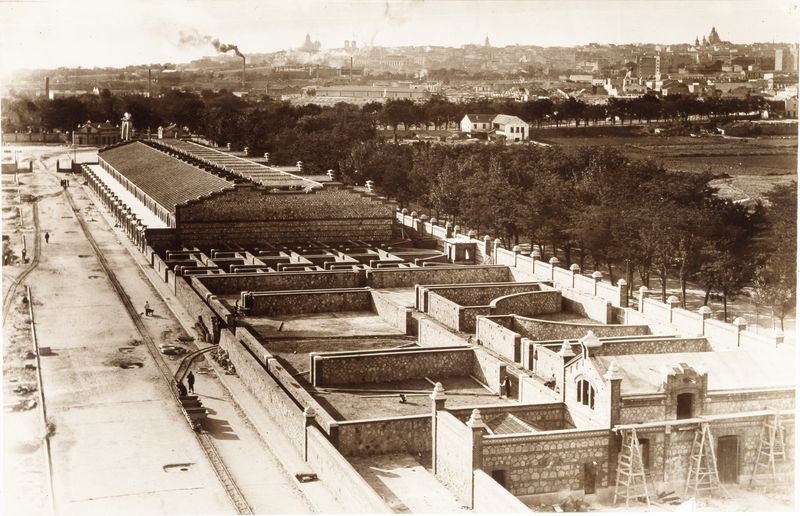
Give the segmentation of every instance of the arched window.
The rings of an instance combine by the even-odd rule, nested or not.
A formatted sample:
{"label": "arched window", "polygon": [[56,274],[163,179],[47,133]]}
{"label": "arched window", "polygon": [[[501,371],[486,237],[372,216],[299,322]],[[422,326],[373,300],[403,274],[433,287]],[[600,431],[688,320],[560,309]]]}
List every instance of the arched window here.
{"label": "arched window", "polygon": [[577,381],[577,401],[582,404],[588,406],[592,409],[594,409],[595,403],[595,390],[587,380],[582,379]]}

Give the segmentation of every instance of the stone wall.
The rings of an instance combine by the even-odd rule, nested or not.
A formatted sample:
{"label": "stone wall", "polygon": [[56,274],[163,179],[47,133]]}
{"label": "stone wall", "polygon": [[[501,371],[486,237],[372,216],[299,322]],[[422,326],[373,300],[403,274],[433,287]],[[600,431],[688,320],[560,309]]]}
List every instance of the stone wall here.
{"label": "stone wall", "polygon": [[168,249],[175,248],[178,244],[178,238],[177,231],[172,228],[146,228],[144,231],[145,243],[157,252],[162,252]]}
{"label": "stone wall", "polygon": [[417,285],[452,284],[487,282],[506,282],[511,280],[508,267],[495,266],[450,266],[444,267],[433,266],[429,267],[417,267],[385,269],[375,269],[367,271],[367,285],[375,289],[386,288],[411,287]]}
{"label": "stone wall", "polygon": [[[521,336],[517,333],[499,324],[497,318],[478,317],[476,327],[476,335],[477,343],[485,346],[504,358],[513,362],[520,362],[520,346]],[[511,322],[510,316],[507,323]]]}
{"label": "stone wall", "polygon": [[795,409],[795,389],[783,389],[756,391],[727,392],[713,391],[708,393],[703,406],[704,414],[724,414],[750,411],[784,409]]}
{"label": "stone wall", "polygon": [[496,418],[507,414],[511,414],[542,431],[557,430],[570,427],[566,406],[558,401],[553,403],[542,403],[484,406],[472,406],[447,409],[451,414],[464,423],[468,420],[473,409],[478,408],[485,423],[489,424]]}
{"label": "stone wall", "polygon": [[418,320],[418,342],[421,347],[427,347],[469,346],[469,342],[464,338],[452,332],[433,319],[427,317],[423,317]]}
{"label": "stone wall", "polygon": [[647,339],[639,340],[633,338],[629,340],[615,341],[603,341],[602,347],[593,349],[592,356],[600,356],[642,354],[678,353],[701,352],[705,352],[712,351],[711,347],[706,338],[676,338]]}
{"label": "stone wall", "polygon": [[528,513],[533,512],[515,496],[510,493],[483,471],[479,469],[474,471],[474,498],[473,511],[480,513]]}
{"label": "stone wall", "polygon": [[372,306],[372,299],[369,289],[318,290],[282,292],[255,293],[245,302],[245,307],[249,309],[249,315],[253,316],[270,315],[281,315],[357,311],[370,311]]}
{"label": "stone wall", "polygon": [[432,444],[431,423],[431,415],[424,415],[368,420],[355,420],[339,422],[339,435],[338,450],[347,457],[356,456],[363,456],[393,453],[422,453],[426,455],[430,453]]}
{"label": "stone wall", "polygon": [[361,194],[348,189],[326,188],[310,193],[271,193],[264,187],[240,185],[235,188],[215,193],[176,207],[176,227],[181,246],[209,247],[231,242],[246,246],[256,246],[278,242],[285,243],[299,243],[311,240],[328,241],[360,240],[365,241],[387,241],[393,237],[395,204],[378,197]]}
{"label": "stone wall", "polygon": [[200,296],[182,276],[175,279],[175,293],[176,297],[181,304],[191,316],[192,320],[196,322],[200,316],[204,324],[210,331],[212,328],[212,322],[215,316],[213,312]]}
{"label": "stone wall", "polygon": [[[430,292],[428,295],[427,309],[426,313],[431,317],[442,324],[456,331],[464,331],[461,327],[462,314],[460,305],[434,292]],[[487,305],[486,310],[488,316],[489,309]]]}
{"label": "stone wall", "polygon": [[698,313],[679,308],[674,308],[672,311],[672,320],[671,324],[677,328],[682,334],[689,335],[703,335],[704,329],[704,320],[703,315]]}
{"label": "stone wall", "polygon": [[544,290],[544,291],[520,293],[507,295],[493,300],[490,305],[492,309],[491,313],[495,315],[509,314],[513,314],[530,317],[540,314],[548,314],[561,312],[562,307],[561,292],[553,290]]}
{"label": "stone wall", "polygon": [[507,367],[499,360],[480,348],[474,348],[474,368],[471,374],[488,386],[494,393],[500,393],[500,383]]}
{"label": "stone wall", "polygon": [[314,357],[312,377],[315,386],[327,386],[398,381],[428,377],[441,378],[467,376],[473,372],[474,352],[471,348],[444,349],[436,348],[406,350],[383,350],[367,354],[353,354],[341,353],[319,354]]}
{"label": "stone wall", "polygon": [[577,339],[586,335],[591,330],[599,337],[639,335],[646,335],[650,333],[649,327],[645,325],[601,325],[559,322],[519,317],[514,317],[513,330],[519,333],[522,337],[537,341],[549,340]]}
{"label": "stone wall", "polygon": [[550,493],[565,490],[575,490],[583,488],[583,468],[586,463],[596,463],[597,478],[596,487],[608,487],[608,453],[611,434],[610,430],[594,430],[588,431],[560,430],[522,436],[484,436],[482,455],[483,462],[482,469],[490,474],[493,470],[506,470],[507,490],[517,496]]}
{"label": "stone wall", "polygon": [[289,272],[258,274],[229,274],[199,277],[192,280],[201,282],[211,292],[218,295],[238,294],[244,291],[266,292],[277,291],[319,289],[354,288],[366,286],[366,277],[364,271],[316,271],[312,272]]}
{"label": "stone wall", "polygon": [[269,412],[274,419],[281,422],[281,428],[298,451],[302,451],[305,435],[305,419],[301,407],[291,398],[250,353],[250,352],[235,339],[229,330],[223,330],[220,347],[228,352],[231,362],[236,369],[238,375],[250,391]]}
{"label": "stone wall", "polygon": [[611,322],[611,304],[607,301],[601,298],[588,294],[582,293],[574,289],[564,288],[562,291],[562,298],[561,311],[572,313],[594,320],[600,323],[606,324]]}
{"label": "stone wall", "polygon": [[389,513],[393,512],[385,502],[353,467],[325,437],[319,430],[310,426],[307,430],[307,438],[306,451],[307,461],[320,478],[344,507],[346,512],[357,513]]}
{"label": "stone wall", "polygon": [[412,311],[410,308],[396,304],[379,292],[375,291],[371,291],[371,311],[375,312],[385,321],[395,328],[406,334],[415,334],[414,327],[412,323]]}
{"label": "stone wall", "polygon": [[436,414],[436,425],[434,455],[435,473],[436,478],[456,495],[458,499],[467,504],[472,504],[473,493],[472,489],[473,481],[472,431],[462,422],[446,411],[438,410]]}

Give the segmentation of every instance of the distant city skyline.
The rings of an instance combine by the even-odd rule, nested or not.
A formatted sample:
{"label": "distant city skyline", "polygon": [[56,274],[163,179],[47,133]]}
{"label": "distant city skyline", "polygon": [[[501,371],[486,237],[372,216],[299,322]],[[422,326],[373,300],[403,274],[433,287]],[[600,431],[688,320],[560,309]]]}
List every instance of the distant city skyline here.
{"label": "distant city skyline", "polygon": [[[152,0],[98,1],[45,0],[30,2],[0,2],[0,66],[4,72],[22,68],[121,66],[151,63],[184,62],[215,54],[211,39],[238,46],[244,54],[269,52],[300,47],[308,33],[325,48],[341,48],[346,40],[355,40],[359,46],[461,46],[467,44],[482,44],[487,34],[492,45],[574,46],[591,43],[608,44],[645,43],[690,43],[708,33],[714,25],[722,38],[736,43],[771,42],[797,42],[800,25],[800,0],[685,1],[681,0],[614,0],[602,1],[568,0],[465,1],[461,0],[327,1],[310,0],[258,2],[248,1],[172,0],[164,3]],[[195,40],[181,42],[181,34],[195,34]]]}

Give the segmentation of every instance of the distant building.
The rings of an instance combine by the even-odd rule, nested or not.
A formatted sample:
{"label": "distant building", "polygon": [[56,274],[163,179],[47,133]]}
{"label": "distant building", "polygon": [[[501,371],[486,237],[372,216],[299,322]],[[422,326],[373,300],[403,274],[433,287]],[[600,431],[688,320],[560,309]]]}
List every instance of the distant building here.
{"label": "distant building", "polygon": [[492,114],[466,114],[460,123],[461,132],[470,134],[473,133],[487,133],[492,130],[492,122],[495,116]]}
{"label": "distant building", "polygon": [[777,71],[782,71],[783,69],[783,49],[779,48],[775,49],[774,70]]}
{"label": "distant building", "polygon": [[82,145],[107,146],[119,142],[120,138],[119,128],[109,121],[98,123],[88,121],[73,132],[73,144]]}
{"label": "distant building", "polygon": [[494,117],[492,122],[492,126],[496,135],[505,137],[507,141],[523,141],[528,139],[529,133],[529,125],[517,116],[500,114]]}
{"label": "distant building", "polygon": [[796,95],[795,97],[789,98],[785,100],[785,118],[791,118],[798,119],[798,98]]}
{"label": "distant building", "polygon": [[408,87],[376,86],[357,85],[344,85],[340,86],[317,87],[314,94],[318,97],[364,98],[362,99],[398,99],[425,100],[431,96],[431,92],[425,89],[412,88]]}

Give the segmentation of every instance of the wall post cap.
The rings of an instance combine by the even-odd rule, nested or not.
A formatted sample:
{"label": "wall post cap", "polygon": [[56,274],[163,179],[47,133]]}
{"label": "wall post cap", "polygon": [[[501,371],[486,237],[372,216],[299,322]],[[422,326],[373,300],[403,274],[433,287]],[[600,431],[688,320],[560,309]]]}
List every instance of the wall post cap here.
{"label": "wall post cap", "polygon": [[516,245],[512,247],[512,251],[515,253],[520,253],[521,249],[522,248],[518,245]]}
{"label": "wall post cap", "polygon": [[441,383],[437,382],[435,385],[430,397],[433,400],[441,400],[446,399],[446,394],[444,389]]}
{"label": "wall post cap", "polygon": [[533,248],[530,255],[532,258],[537,259],[541,258],[541,253],[539,249],[535,247],[533,247]]}
{"label": "wall post cap", "polygon": [[502,240],[498,238],[497,237],[494,241],[495,248],[496,247],[502,247]]}
{"label": "wall post cap", "polygon": [[609,381],[622,379],[616,360],[612,360],[609,364],[608,370],[606,372],[603,376],[603,378]]}
{"label": "wall post cap", "polygon": [[428,215],[424,214],[423,214],[419,216],[420,220],[425,221],[429,220],[429,219]]}
{"label": "wall post cap", "polygon": [[549,263],[554,266],[559,264],[560,262],[558,258],[554,256],[549,259]]}
{"label": "wall post cap", "polygon": [[453,226],[452,222],[448,221],[445,223],[445,227],[448,228],[452,228]]}
{"label": "wall post cap", "polygon": [[574,263],[570,265],[569,270],[573,272],[574,273],[580,273],[581,269],[579,265]]}
{"label": "wall post cap", "polygon": [[418,212],[416,211],[412,211],[411,214],[412,217],[416,217],[418,216]]}
{"label": "wall post cap", "polygon": [[666,301],[668,305],[675,305],[680,303],[680,301],[678,297],[673,295],[671,296],[669,296]]}
{"label": "wall post cap", "polygon": [[559,355],[563,357],[571,357],[576,356],[572,349],[572,347],[569,340],[564,340],[559,351]]}
{"label": "wall post cap", "polygon": [[473,409],[469,419],[466,424],[469,427],[473,429],[478,428],[486,428],[486,425],[483,420],[479,409]]}
{"label": "wall post cap", "polygon": [[587,347],[601,347],[602,343],[598,337],[597,337],[593,331],[589,330],[585,336],[579,339],[579,342],[583,345]]}
{"label": "wall post cap", "polygon": [[598,281],[602,279],[603,277],[603,275],[601,271],[594,271],[591,275],[592,278],[596,281]]}
{"label": "wall post cap", "polygon": [[478,233],[474,230],[470,230],[467,234],[468,237],[473,238],[477,237]]}
{"label": "wall post cap", "polygon": [[642,285],[638,290],[640,294],[646,294],[649,290],[646,286]]}
{"label": "wall post cap", "polygon": [[461,230],[461,226],[459,225],[455,225],[453,228],[454,231],[456,232],[460,232]]}
{"label": "wall post cap", "polygon": [[617,285],[621,287],[626,286],[628,285],[627,281],[623,278],[624,279],[620,279],[617,283]]}
{"label": "wall post cap", "polygon": [[430,221],[432,224],[436,224],[438,223],[438,219],[434,217],[432,217],[431,216]]}
{"label": "wall post cap", "polygon": [[702,315],[707,315],[709,316],[713,314],[713,310],[709,307],[704,305],[698,309],[698,313]]}
{"label": "wall post cap", "polygon": [[748,323],[745,319],[741,317],[738,317],[734,319],[732,323],[736,326],[741,330],[746,328]]}
{"label": "wall post cap", "polygon": [[486,242],[490,241],[493,239],[488,235],[484,235],[483,240]]}
{"label": "wall post cap", "polygon": [[401,213],[404,214],[408,214],[409,212],[407,208],[402,208]]}

